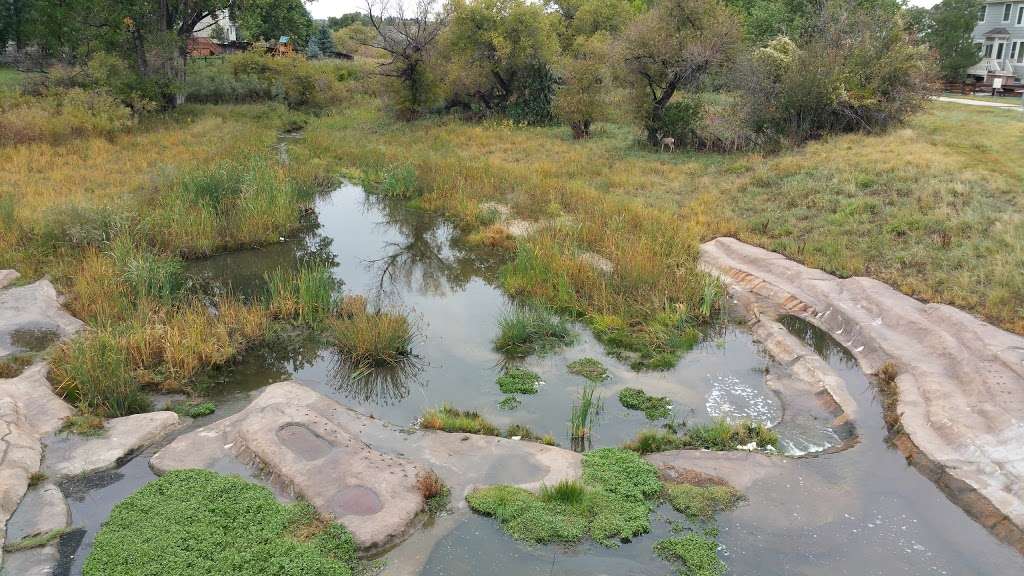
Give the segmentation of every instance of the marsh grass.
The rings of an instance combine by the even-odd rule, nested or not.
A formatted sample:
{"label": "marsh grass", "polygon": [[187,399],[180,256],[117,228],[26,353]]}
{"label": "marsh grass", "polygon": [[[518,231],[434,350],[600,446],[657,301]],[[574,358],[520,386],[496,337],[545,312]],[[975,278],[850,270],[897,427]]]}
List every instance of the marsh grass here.
{"label": "marsh grass", "polygon": [[879,369],[875,379],[883,412],[883,419],[891,437],[902,432],[901,415],[898,410],[899,400],[899,392],[896,380],[899,372],[894,363],[887,362]]}
{"label": "marsh grass", "polygon": [[25,353],[19,353],[0,358],[0,379],[14,378],[21,374],[33,361],[34,355]]}
{"label": "marsh grass", "polygon": [[495,380],[503,394],[536,394],[542,381],[541,377],[536,373],[527,369],[519,367],[510,367]]}
{"label": "marsh grass", "polygon": [[314,263],[303,265],[296,270],[278,269],[265,274],[267,289],[267,306],[271,314],[278,318],[292,320],[311,328],[318,329],[325,326],[328,319],[335,314],[339,306],[339,299],[337,295],[338,283],[332,276],[330,268],[325,264]]}
{"label": "marsh grass", "polygon": [[761,449],[770,448],[779,449],[779,440],[776,433],[759,422],[744,421],[731,424],[724,419],[719,418],[711,423],[690,425],[682,437],[683,446],[711,450],[735,450],[738,446],[747,445],[753,442]]}
{"label": "marsh grass", "polygon": [[420,425],[424,428],[449,432],[460,432],[493,436],[501,435],[500,429],[493,425],[477,412],[459,410],[446,404],[439,408],[428,410],[422,415]]}
{"label": "marsh grass", "polygon": [[587,385],[579,392],[576,400],[571,404],[569,422],[569,433],[574,449],[581,450],[588,445],[593,429],[597,424],[599,417],[603,410],[603,400],[597,392],[597,387],[593,385]]}
{"label": "marsh grass", "polygon": [[152,405],[132,374],[130,359],[126,350],[116,335],[107,331],[97,331],[71,340],[58,347],[53,357],[50,379],[55,385],[56,392],[70,403],[85,411],[106,417],[119,417],[149,411]]}
{"label": "marsh grass", "polygon": [[575,339],[576,335],[565,321],[537,306],[525,306],[521,305],[508,308],[499,319],[499,334],[494,343],[496,350],[510,357],[524,357],[535,354],[543,354],[572,343]]}
{"label": "marsh grass", "polygon": [[412,324],[406,316],[400,313],[385,311],[368,311],[364,298],[358,297],[348,297],[341,306],[338,316],[329,318],[326,323],[326,330],[328,337],[342,356],[357,366],[370,367],[393,367],[399,365],[405,359],[411,356],[415,333]]}
{"label": "marsh grass", "polygon": [[634,439],[624,445],[624,448],[643,454],[648,454],[678,449],[685,447],[686,445],[683,439],[673,432],[664,430],[641,430]]}

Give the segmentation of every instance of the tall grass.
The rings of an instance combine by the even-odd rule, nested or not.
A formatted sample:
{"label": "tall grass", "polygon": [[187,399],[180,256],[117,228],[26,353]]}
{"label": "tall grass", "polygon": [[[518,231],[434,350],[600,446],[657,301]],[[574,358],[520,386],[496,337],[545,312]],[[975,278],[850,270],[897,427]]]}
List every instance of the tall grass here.
{"label": "tall grass", "polygon": [[779,441],[776,433],[759,422],[744,421],[731,424],[724,419],[720,418],[708,424],[689,425],[682,439],[683,446],[714,450],[733,450],[740,446],[756,443],[757,447],[778,449]]}
{"label": "tall grass", "polygon": [[331,270],[326,264],[306,264],[295,270],[277,269],[265,275],[267,286],[267,304],[270,311],[275,317],[294,320],[309,327],[318,329],[324,327],[328,319],[335,314],[339,305],[339,299],[336,292],[338,284],[331,274]]}
{"label": "tall grass", "polygon": [[593,385],[587,385],[579,393],[577,398],[571,405],[569,423],[569,435],[574,449],[580,450],[589,444],[593,429],[597,424],[599,416],[603,410],[603,401],[600,395],[596,394],[597,387]]}
{"label": "tall grass", "polygon": [[537,306],[516,305],[506,310],[499,319],[499,334],[494,343],[496,350],[508,356],[521,357],[548,352],[559,347],[571,344],[575,339],[576,335],[565,321]]}
{"label": "tall grass", "polygon": [[446,404],[439,408],[427,410],[421,417],[421,427],[428,429],[440,430],[448,432],[460,432],[496,436],[501,435],[501,431],[477,412],[459,410]]}
{"label": "tall grass", "polygon": [[152,407],[148,398],[134,378],[128,353],[117,336],[106,331],[98,331],[74,339],[61,345],[56,351],[52,360],[51,381],[55,383],[57,393],[80,409],[106,417],[119,417],[147,411]]}
{"label": "tall grass", "polygon": [[412,346],[415,335],[412,325],[406,316],[395,312],[380,311],[372,312],[367,310],[365,300],[358,297],[354,299],[349,297],[341,308],[341,315],[328,319],[326,326],[328,336],[338,350],[340,354],[356,366],[367,367],[387,367],[396,366],[412,354]]}

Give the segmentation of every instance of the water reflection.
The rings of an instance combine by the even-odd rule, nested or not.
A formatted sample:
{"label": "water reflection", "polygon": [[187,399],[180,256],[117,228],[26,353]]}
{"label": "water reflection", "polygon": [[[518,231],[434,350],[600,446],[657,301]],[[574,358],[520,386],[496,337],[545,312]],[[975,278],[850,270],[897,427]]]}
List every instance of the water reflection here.
{"label": "water reflection", "polygon": [[424,368],[422,359],[416,356],[407,356],[395,365],[385,366],[370,366],[354,364],[337,354],[332,352],[328,373],[331,385],[348,399],[380,406],[388,406],[400,402],[408,397],[412,386],[422,384],[420,377]]}

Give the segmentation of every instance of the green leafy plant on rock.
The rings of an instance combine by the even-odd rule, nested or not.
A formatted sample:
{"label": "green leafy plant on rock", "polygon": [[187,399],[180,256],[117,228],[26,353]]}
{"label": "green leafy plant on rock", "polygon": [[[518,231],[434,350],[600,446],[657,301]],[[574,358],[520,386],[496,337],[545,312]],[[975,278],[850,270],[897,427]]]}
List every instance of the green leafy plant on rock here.
{"label": "green leafy plant on rock", "polygon": [[561,482],[555,486],[542,488],[539,494],[506,484],[474,490],[466,499],[473,511],[494,517],[500,521],[505,531],[516,539],[532,543],[563,542],[578,542],[587,536],[604,545],[611,546],[649,531],[651,509],[662,487],[655,468],[635,453],[620,449],[606,448],[587,453],[583,459],[583,475],[581,479]]}
{"label": "green leafy plant on rock", "polygon": [[203,470],[181,470],[171,472],[151,482],[116,506],[98,534],[93,548],[83,567],[83,576],[133,576],[141,574],[159,574],[163,576],[236,576],[240,574],[257,574],[271,576],[349,576],[356,565],[356,549],[352,536],[343,526],[322,518],[306,503],[280,505],[270,490],[237,478]]}

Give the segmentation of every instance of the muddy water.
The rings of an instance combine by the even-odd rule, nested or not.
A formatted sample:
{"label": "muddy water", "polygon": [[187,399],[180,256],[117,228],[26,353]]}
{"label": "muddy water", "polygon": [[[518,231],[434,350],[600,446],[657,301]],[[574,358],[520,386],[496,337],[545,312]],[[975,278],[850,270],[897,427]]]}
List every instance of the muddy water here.
{"label": "muddy water", "polygon": [[[609,369],[612,377],[600,387],[606,408],[594,433],[594,446],[619,445],[653,423],[618,404],[616,393],[630,385],[671,399],[676,420],[701,421],[719,415],[776,424],[784,413],[777,398],[764,386],[766,371],[786,369],[770,361],[741,325],[723,318],[672,371],[638,374],[608,356],[583,328],[575,345],[545,357],[527,359],[525,365],[544,377],[539,394],[519,397],[523,404],[512,412],[498,408],[502,395],[494,381],[506,361],[491,348],[499,317],[510,303],[495,286],[498,257],[466,248],[450,225],[420,212],[373,199],[354,186],[345,186],[317,202],[318,221],[289,241],[264,249],[224,255],[193,264],[189,271],[205,289],[255,296],[262,292],[264,273],[310,260],[329,261],[345,292],[363,294],[377,305],[408,311],[419,328],[414,361],[398,370],[358,376],[330,350],[308,342],[288,342],[252,353],[214,386],[219,411],[193,427],[227,415],[245,405],[248,393],[280,379],[295,378],[356,409],[398,424],[412,424],[424,409],[446,403],[479,411],[498,424],[524,423],[539,434],[551,433],[564,446],[570,405],[585,381],[566,372],[568,362],[586,356],[598,357]],[[747,489],[750,502],[720,518],[722,553],[733,574],[1024,574],[1024,561],[981,529],[883,443],[884,430],[870,384],[845,354],[822,335],[794,321],[791,327],[809,340],[843,376],[861,405],[861,443],[841,453],[789,461],[786,470]],[[663,508],[654,516],[653,533],[613,550],[590,544],[570,548],[523,546],[504,536],[492,520],[461,512],[445,517],[389,554],[386,573],[438,575],[610,574],[665,574],[670,568],[652,556],[651,544],[670,532],[668,523],[679,516]],[[116,471],[67,489],[75,525],[86,531],[67,573],[78,574],[94,534],[112,506],[153,477],[146,465],[151,449]],[[784,444],[797,453],[836,441],[826,424],[832,417],[824,413],[778,426]]]}

